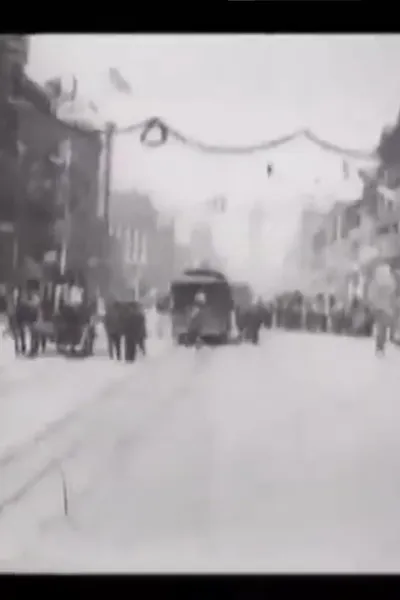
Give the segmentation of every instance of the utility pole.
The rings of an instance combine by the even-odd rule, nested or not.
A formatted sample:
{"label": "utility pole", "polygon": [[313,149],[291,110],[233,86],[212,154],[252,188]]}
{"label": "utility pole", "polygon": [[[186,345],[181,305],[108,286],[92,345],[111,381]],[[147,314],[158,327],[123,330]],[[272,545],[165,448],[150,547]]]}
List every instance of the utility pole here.
{"label": "utility pole", "polygon": [[116,125],[110,121],[106,126],[104,145],[104,151],[105,161],[104,170],[105,168],[104,177],[104,220],[106,227],[107,235],[109,231],[110,221],[110,203],[112,179],[112,157]]}
{"label": "utility pole", "polygon": [[99,198],[98,207],[98,216],[101,220],[102,224],[101,233],[101,262],[100,270],[104,275],[104,279],[107,286],[109,285],[110,273],[110,208],[112,177],[112,158],[114,139],[116,127],[113,122],[106,123],[105,132],[103,139],[103,146],[99,168],[99,185],[98,194]]}
{"label": "utility pole", "polygon": [[63,208],[64,222],[61,253],[60,260],[60,270],[62,275],[65,275],[68,263],[68,253],[70,242],[71,227],[70,194],[71,159],[72,155],[71,141],[68,137],[60,146],[62,162],[63,165],[59,183],[60,202]]}

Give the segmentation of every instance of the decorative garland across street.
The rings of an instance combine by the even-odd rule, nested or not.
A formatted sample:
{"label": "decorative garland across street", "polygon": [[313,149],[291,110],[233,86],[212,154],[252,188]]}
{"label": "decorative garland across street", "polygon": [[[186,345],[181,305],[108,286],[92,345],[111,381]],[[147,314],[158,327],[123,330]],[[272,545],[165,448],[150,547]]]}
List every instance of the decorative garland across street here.
{"label": "decorative garland across street", "polygon": [[[140,142],[144,145],[150,147],[159,147],[165,144],[171,138],[191,148],[205,153],[242,155],[272,150],[302,136],[314,143],[324,150],[339,154],[344,158],[349,158],[371,160],[378,160],[377,150],[369,151],[344,148],[320,138],[311,131],[306,129],[297,131],[268,141],[264,141],[249,145],[236,146],[232,145],[219,145],[209,144],[192,137],[186,135],[180,131],[168,125],[165,121],[158,117],[152,117],[145,120],[123,127],[114,127],[113,132],[117,135],[125,135],[140,131]],[[61,119],[52,113],[46,113],[47,117],[52,119],[79,133],[86,134],[105,134],[106,130],[67,121]],[[157,135],[156,139],[148,139],[153,132]],[[43,112],[37,105],[36,110]]]}
{"label": "decorative garland across street", "polygon": [[[312,132],[308,130],[300,130],[284,136],[268,141],[260,142],[252,145],[234,146],[225,146],[208,144],[188,136],[169,126],[159,118],[152,118],[147,121],[141,135],[141,142],[145,145],[156,147],[165,144],[170,136],[177,141],[197,150],[208,153],[223,154],[248,154],[257,152],[270,150],[288,143],[299,137],[303,136],[324,150],[340,154],[344,157],[359,159],[377,160],[378,158],[376,151],[367,151],[343,148],[320,138]],[[151,132],[158,129],[159,137],[157,141],[149,141],[148,136]],[[127,128],[116,130],[117,133],[129,133],[138,127],[132,126]],[[139,123],[139,127],[143,125]]]}

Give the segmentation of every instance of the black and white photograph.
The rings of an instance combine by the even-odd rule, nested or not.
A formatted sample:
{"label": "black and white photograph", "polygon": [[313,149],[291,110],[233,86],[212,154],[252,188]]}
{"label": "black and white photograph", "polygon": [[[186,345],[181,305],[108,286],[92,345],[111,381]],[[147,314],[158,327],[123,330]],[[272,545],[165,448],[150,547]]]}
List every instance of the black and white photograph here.
{"label": "black and white photograph", "polygon": [[400,573],[400,34],[44,34],[0,36],[0,573],[326,573]]}

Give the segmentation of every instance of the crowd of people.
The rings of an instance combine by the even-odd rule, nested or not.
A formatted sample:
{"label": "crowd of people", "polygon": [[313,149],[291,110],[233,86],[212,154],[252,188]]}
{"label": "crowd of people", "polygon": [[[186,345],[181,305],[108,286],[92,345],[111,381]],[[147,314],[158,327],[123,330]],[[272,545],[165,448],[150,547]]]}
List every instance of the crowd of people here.
{"label": "crowd of people", "polygon": [[298,291],[282,293],[268,301],[258,300],[246,307],[236,306],[235,311],[235,319],[238,330],[246,335],[247,330],[251,339],[258,340],[259,331],[262,326],[268,328],[275,327],[287,330],[303,330],[313,332],[329,332],[340,335],[363,336],[367,337],[372,336],[375,320],[374,315],[368,306],[359,299],[355,298],[346,304],[332,296],[327,299],[321,294],[311,297],[306,297]]}
{"label": "crowd of people", "polygon": [[314,296],[306,296],[297,291],[279,294],[268,303],[259,302],[259,312],[262,316],[260,321],[268,328],[274,326],[287,330],[302,330],[312,332],[332,333],[336,335],[343,335],[359,337],[374,337],[376,354],[383,355],[388,340],[398,345],[396,334],[396,327],[398,311],[395,304],[390,308],[373,307],[366,301],[358,297],[354,297],[344,302],[332,295],[328,297],[320,293]]}
{"label": "crowd of people", "polygon": [[327,299],[322,293],[314,296],[307,296],[295,291],[277,296],[272,303],[277,326],[286,329],[301,329],[318,332],[329,332],[337,334],[372,337],[375,318],[373,310],[362,299],[355,297],[347,302],[341,301],[331,294]]}
{"label": "crowd of people", "polygon": [[3,309],[7,324],[3,337],[10,336],[14,343],[15,355],[34,358],[46,352],[49,343],[54,343],[58,352],[74,355],[87,356],[93,354],[95,338],[99,323],[104,328],[108,344],[108,352],[111,359],[124,359],[128,362],[134,362],[139,348],[145,354],[146,324],[144,312],[139,302],[135,301],[133,290],[130,299],[122,303],[112,298],[107,302],[103,315],[99,310],[98,299],[90,296],[84,283],[75,275],[68,273],[62,282],[46,282],[32,279],[25,281],[23,285],[18,285],[8,288],[4,296]]}
{"label": "crowd of people", "polygon": [[[84,355],[92,355],[97,326],[100,321],[105,331],[110,359],[134,362],[139,352],[145,355],[147,332],[145,311],[141,303],[135,300],[133,290],[132,297],[124,302],[110,298],[100,316],[96,300],[90,299],[84,284],[68,274],[60,285],[31,280],[26,282],[24,286],[16,286],[8,291],[4,308],[8,322],[8,333],[14,341],[16,355],[35,357],[45,352],[49,341],[54,342],[58,351],[68,349],[73,354],[79,346],[86,345]],[[312,297],[304,295],[298,291],[288,291],[267,301],[257,300],[246,306],[236,305],[234,311],[234,321],[240,338],[258,344],[261,327],[271,328],[275,327],[287,330],[303,330],[313,332],[329,332],[333,334],[372,337],[374,330],[377,352],[383,353],[390,329],[388,320],[375,312],[359,298],[354,298],[346,304],[333,296],[327,298],[320,293]],[[170,307],[168,295],[157,297],[154,308],[158,317],[158,336],[163,338],[166,330],[165,323],[170,317],[169,311]],[[201,304],[200,299],[193,307],[192,330],[200,329]]]}

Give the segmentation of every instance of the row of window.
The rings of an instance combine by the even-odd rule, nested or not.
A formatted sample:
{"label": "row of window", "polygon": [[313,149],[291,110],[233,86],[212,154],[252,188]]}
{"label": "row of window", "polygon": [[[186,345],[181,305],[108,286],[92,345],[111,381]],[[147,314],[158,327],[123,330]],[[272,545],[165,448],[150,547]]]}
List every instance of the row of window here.
{"label": "row of window", "polygon": [[[314,251],[319,251],[325,246],[339,239],[346,239],[351,231],[360,227],[362,220],[362,215],[358,205],[347,209],[344,214],[340,215],[335,219],[329,233],[324,227],[314,235],[313,245]],[[380,194],[378,198],[379,207],[386,212],[388,211],[393,212],[399,209],[398,203],[395,200],[389,199]],[[376,231],[378,235],[396,234],[400,233],[400,221],[395,223],[378,226]]]}
{"label": "row of window", "polygon": [[147,233],[128,225],[125,226],[117,225],[110,227],[110,234],[121,242],[125,261],[128,264],[146,264],[148,259],[148,238]]}
{"label": "row of window", "polygon": [[314,235],[313,244],[314,251],[320,251],[323,247],[332,243],[339,239],[346,239],[351,231],[361,226],[361,215],[358,208],[349,207],[345,214],[340,215],[334,219],[329,229],[324,227]]}

